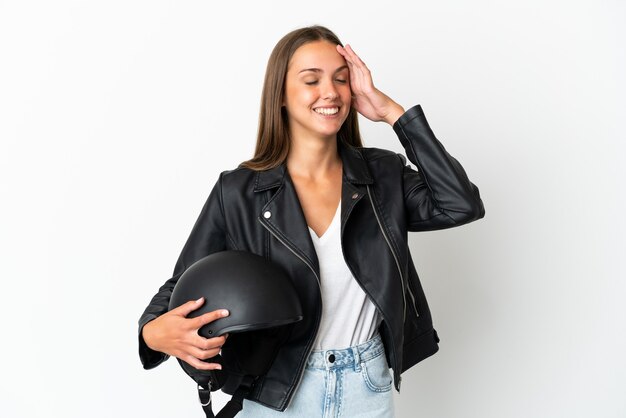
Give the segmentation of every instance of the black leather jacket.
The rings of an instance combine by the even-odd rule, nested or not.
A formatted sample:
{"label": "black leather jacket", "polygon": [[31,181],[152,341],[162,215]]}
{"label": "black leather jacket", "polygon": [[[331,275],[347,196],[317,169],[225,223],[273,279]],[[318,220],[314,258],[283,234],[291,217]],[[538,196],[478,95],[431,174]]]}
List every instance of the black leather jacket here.
{"label": "black leather jacket", "polygon": [[[457,160],[450,156],[431,131],[419,104],[404,113],[393,126],[410,161],[417,166],[418,172],[407,165],[405,157],[390,151],[374,148],[355,148],[339,143],[339,152],[343,165],[341,208],[341,239],[344,258],[357,281],[381,313],[383,319],[380,329],[396,388],[400,391],[401,373],[437,351],[439,341],[421,285],[409,251],[407,232],[442,229],[461,225],[482,218],[485,212],[477,187],[471,183]],[[180,275],[195,261],[214,252],[230,249],[244,250],[264,256],[283,267],[293,280],[302,300],[304,319],[295,326],[268,373],[256,383],[248,397],[277,410],[285,410],[298,385],[320,322],[321,302],[318,260],[294,186],[284,164],[276,168],[260,172],[239,168],[221,173],[199,216],[176,264],[173,276],[160,288],[139,320],[140,357],[145,369],[156,367],[169,356],[147,348],[141,336],[142,327],[149,321],[166,312],[171,291]],[[223,390],[230,394],[239,384],[230,380]]]}

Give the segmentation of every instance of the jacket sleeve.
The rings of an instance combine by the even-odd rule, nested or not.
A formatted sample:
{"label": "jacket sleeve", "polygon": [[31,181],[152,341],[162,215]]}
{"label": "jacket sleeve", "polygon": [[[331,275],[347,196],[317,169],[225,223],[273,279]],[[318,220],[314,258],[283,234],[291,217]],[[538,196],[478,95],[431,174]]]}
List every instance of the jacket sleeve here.
{"label": "jacket sleeve", "polygon": [[477,187],[471,183],[459,162],[449,154],[436,138],[427,121],[420,105],[416,105],[408,110],[394,123],[393,128],[400,140],[410,161],[418,167],[417,171],[408,166],[404,156],[399,155],[404,165],[403,182],[404,197],[409,231],[424,231],[448,228],[465,224],[484,217],[485,213],[484,206]]}
{"label": "jacket sleeve", "polygon": [[168,311],[169,300],[174,286],[184,271],[197,260],[212,253],[226,249],[226,231],[223,208],[222,195],[222,173],[218,181],[213,188],[199,215],[177,261],[172,277],[162,285],[152,299],[139,320],[139,356],[145,370],[155,367],[169,358],[167,354],[150,349],[146,344],[142,336],[142,329],[145,324]]}

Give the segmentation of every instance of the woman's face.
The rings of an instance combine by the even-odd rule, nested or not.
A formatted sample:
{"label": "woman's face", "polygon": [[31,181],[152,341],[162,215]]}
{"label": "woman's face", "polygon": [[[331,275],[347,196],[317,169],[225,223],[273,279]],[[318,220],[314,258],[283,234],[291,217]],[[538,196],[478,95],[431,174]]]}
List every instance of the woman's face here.
{"label": "woman's face", "polygon": [[285,85],[285,95],[283,102],[288,116],[291,138],[305,137],[334,138],[349,114],[351,102],[351,91],[349,83],[349,72],[345,59],[337,52],[335,44],[325,41],[314,41],[306,44],[298,48],[289,62]]}

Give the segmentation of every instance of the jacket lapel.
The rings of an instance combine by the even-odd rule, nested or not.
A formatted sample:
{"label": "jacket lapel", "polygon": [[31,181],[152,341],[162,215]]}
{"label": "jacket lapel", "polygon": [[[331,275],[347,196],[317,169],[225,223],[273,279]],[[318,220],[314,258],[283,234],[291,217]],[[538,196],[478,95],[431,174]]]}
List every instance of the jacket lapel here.
{"label": "jacket lapel", "polygon": [[[258,186],[260,191],[264,185],[272,184],[276,191],[270,199],[264,206],[259,216],[259,221],[267,226],[280,242],[286,245],[300,257],[304,258],[314,270],[319,278],[319,265],[315,249],[311,239],[306,220],[293,183],[284,165],[265,172],[259,172]],[[277,177],[276,173],[269,173],[276,170],[280,171],[282,175],[278,183],[271,177]]]}
{"label": "jacket lapel", "polygon": [[[316,252],[310,236],[307,223],[293,183],[284,163],[276,168],[257,173],[254,191],[259,192],[271,189],[277,189],[258,215],[259,221],[268,227],[275,236],[299,256],[304,258],[315,270],[319,278],[319,264]],[[338,149],[343,168],[341,206],[341,230],[342,234],[350,214],[355,206],[366,193],[365,185],[373,183],[367,165],[358,149],[345,145],[339,142]]]}
{"label": "jacket lapel", "polygon": [[339,141],[338,146],[339,155],[342,160],[343,172],[341,206],[341,235],[343,238],[343,233],[350,214],[355,206],[366,194],[366,185],[374,183],[365,160],[360,152],[357,148],[346,145]]}

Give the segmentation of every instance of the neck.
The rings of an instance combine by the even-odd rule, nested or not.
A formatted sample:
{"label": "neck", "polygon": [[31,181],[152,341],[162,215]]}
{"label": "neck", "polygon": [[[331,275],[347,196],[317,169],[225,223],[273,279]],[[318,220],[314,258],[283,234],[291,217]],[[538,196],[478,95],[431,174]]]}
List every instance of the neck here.
{"label": "neck", "polygon": [[327,177],[332,172],[341,167],[341,160],[338,153],[336,135],[331,138],[310,138],[306,139],[292,140],[289,153],[287,157],[286,164],[290,175],[313,180],[317,178]]}

